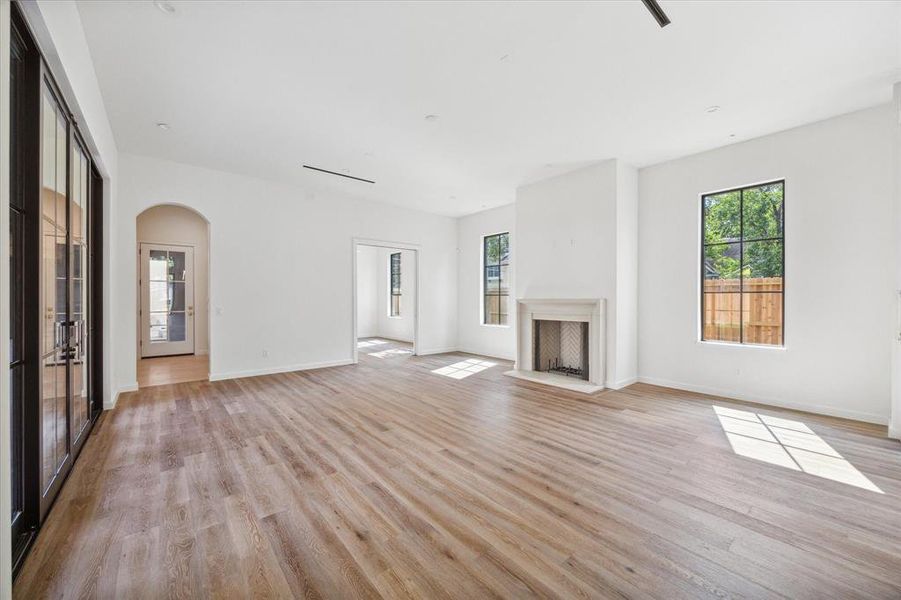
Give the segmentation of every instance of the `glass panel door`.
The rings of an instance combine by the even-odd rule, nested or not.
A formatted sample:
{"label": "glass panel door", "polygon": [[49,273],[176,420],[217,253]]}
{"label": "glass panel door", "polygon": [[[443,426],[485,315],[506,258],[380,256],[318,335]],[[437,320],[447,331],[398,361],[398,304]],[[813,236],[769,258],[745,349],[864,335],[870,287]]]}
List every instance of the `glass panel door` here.
{"label": "glass panel door", "polygon": [[193,298],[193,248],[185,246],[169,246],[142,243],[140,248],[141,266],[141,321],[142,325],[141,356],[146,357],[183,354],[194,353],[193,324],[194,313]]}
{"label": "glass panel door", "polygon": [[78,142],[73,144],[72,161],[72,175],[71,196],[69,204],[70,231],[69,260],[70,269],[69,286],[69,310],[71,317],[69,331],[70,384],[72,408],[72,435],[73,445],[77,447],[82,441],[81,437],[90,419],[88,384],[89,379],[88,362],[88,339],[87,264],[88,250],[87,245],[88,229],[89,160]]}
{"label": "glass panel door", "polygon": [[68,125],[65,115],[45,80],[42,87],[41,128],[41,197],[42,222],[40,303],[42,312],[41,378],[39,382],[41,390],[40,417],[41,461],[41,513],[45,512],[58,489],[62,473],[70,461],[69,415],[67,397],[67,278],[68,193],[67,189]]}

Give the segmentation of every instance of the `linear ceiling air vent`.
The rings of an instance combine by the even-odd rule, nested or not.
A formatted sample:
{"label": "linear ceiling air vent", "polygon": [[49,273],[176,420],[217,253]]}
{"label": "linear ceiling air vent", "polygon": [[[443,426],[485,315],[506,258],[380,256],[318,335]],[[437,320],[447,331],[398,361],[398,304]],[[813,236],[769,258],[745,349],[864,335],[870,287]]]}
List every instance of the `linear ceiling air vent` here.
{"label": "linear ceiling air vent", "polygon": [[375,184],[374,181],[341,173],[328,170],[304,164],[302,168],[313,170],[319,172],[333,175],[354,180],[363,182],[371,184]]}

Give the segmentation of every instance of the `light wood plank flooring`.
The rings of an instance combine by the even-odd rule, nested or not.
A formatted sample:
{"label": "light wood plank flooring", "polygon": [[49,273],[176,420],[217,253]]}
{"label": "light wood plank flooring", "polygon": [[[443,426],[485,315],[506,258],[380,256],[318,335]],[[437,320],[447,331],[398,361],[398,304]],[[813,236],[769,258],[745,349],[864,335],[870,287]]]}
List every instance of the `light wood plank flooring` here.
{"label": "light wood plank flooring", "polygon": [[172,356],[145,358],[138,360],[137,370],[138,386],[143,388],[161,385],[207,380],[209,375],[209,355],[182,355],[180,356]]}
{"label": "light wood plank flooring", "polygon": [[[116,409],[103,415],[14,587],[16,598],[75,597],[119,598],[376,597],[461,598],[511,597],[720,598],[901,598],[901,444],[884,439],[885,428],[738,403],[642,384],[589,397],[504,377],[507,362],[457,378],[431,372],[479,357],[452,355],[414,357],[365,349],[359,365],[217,382],[199,382],[149,388],[123,397]],[[781,436],[801,422],[883,493],[735,454],[713,405],[746,413],[782,417]],[[732,423],[753,441],[754,427]]]}

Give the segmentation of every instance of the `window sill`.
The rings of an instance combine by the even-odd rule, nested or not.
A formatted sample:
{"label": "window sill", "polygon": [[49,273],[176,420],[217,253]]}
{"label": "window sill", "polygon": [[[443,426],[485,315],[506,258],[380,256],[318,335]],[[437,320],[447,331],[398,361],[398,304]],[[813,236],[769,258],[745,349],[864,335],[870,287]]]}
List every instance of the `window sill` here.
{"label": "window sill", "polygon": [[508,329],[512,326],[511,325],[491,324],[481,323],[480,325],[483,327],[494,328],[504,329]]}
{"label": "window sill", "polygon": [[696,340],[696,343],[701,345],[719,347],[740,348],[782,351],[786,351],[786,345],[745,344],[741,343],[704,340]]}
{"label": "window sill", "polygon": [[404,318],[400,315],[389,315],[388,318],[391,319],[401,319]]}

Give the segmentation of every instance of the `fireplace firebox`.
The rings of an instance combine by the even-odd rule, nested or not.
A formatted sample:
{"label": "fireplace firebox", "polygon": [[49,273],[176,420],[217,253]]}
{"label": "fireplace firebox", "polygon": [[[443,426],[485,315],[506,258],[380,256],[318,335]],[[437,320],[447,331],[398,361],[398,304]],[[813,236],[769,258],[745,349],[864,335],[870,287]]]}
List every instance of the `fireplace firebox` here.
{"label": "fireplace firebox", "polygon": [[533,337],[534,347],[533,370],[563,375],[589,381],[589,322],[537,319],[533,321]]}

